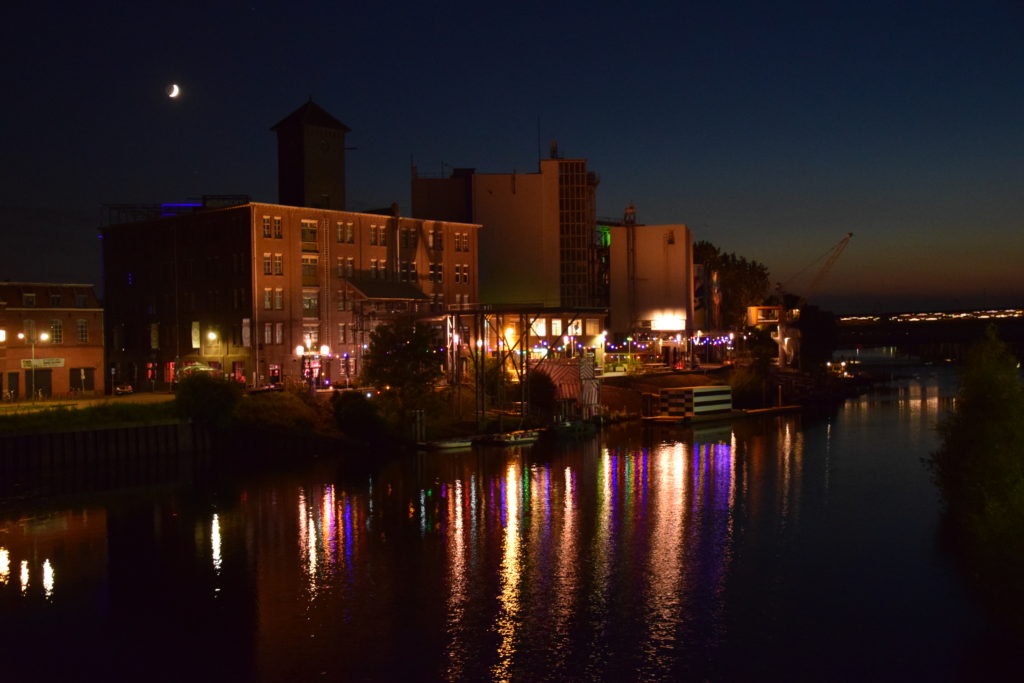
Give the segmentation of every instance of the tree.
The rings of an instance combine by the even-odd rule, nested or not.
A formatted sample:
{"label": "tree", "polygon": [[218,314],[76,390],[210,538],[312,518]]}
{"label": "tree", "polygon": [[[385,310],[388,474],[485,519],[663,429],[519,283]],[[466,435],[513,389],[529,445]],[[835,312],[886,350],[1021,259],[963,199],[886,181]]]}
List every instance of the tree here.
{"label": "tree", "polygon": [[931,457],[930,465],[944,502],[948,522],[965,553],[962,557],[981,587],[1015,620],[1017,627],[1024,629],[1024,578],[1024,485],[1024,386],[1021,381],[1018,362],[1006,345],[997,338],[994,327],[990,327],[984,340],[970,350],[960,378],[960,384],[953,411],[938,425],[943,444]]}
{"label": "tree", "polygon": [[769,291],[769,271],[763,264],[734,254],[721,252],[718,247],[707,241],[699,241],[694,244],[694,263],[704,265],[708,273],[717,272],[721,297],[720,311],[722,327],[728,329],[741,329],[745,324],[747,306],[761,305]]}
{"label": "tree", "polygon": [[397,395],[403,410],[416,406],[426,394],[432,391],[433,385],[441,377],[444,349],[435,339],[430,326],[408,320],[400,320],[388,325],[380,325],[371,334],[367,352],[364,356],[363,378],[366,382],[379,388],[388,388]]}
{"label": "tree", "polygon": [[838,330],[835,317],[831,312],[824,311],[814,305],[807,305],[802,308],[796,326],[800,334],[799,350],[800,360],[800,368],[805,371],[812,371],[818,369],[831,359],[838,342]]}
{"label": "tree", "polygon": [[243,390],[241,385],[232,379],[214,377],[207,373],[191,373],[179,380],[176,391],[176,409],[179,415],[204,425],[224,429],[230,426],[235,408],[242,396]]}

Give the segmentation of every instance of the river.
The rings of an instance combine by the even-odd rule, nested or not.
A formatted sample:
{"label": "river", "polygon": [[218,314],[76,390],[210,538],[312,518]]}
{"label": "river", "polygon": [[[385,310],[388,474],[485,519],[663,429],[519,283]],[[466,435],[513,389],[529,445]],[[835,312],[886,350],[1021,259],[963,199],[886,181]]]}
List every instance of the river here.
{"label": "river", "polygon": [[629,425],[612,427],[594,440],[402,457],[364,468],[332,457],[283,472],[216,477],[31,501],[3,501],[0,514],[0,680],[244,680],[271,681],[367,680],[969,680],[1009,665],[1016,645],[986,619],[939,541],[939,500],[922,461],[936,445],[935,422],[950,403],[956,385],[950,371],[922,369],[919,375],[845,403],[825,416],[790,414],[699,427]]}

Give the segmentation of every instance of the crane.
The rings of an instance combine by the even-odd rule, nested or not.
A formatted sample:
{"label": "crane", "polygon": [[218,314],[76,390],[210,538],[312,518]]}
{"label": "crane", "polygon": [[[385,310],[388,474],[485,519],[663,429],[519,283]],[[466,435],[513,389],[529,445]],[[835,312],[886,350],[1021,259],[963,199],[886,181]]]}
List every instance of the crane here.
{"label": "crane", "polygon": [[[779,363],[780,367],[790,364],[797,355],[799,344],[799,332],[792,328],[785,328],[786,323],[791,323],[799,317],[799,310],[814,294],[826,275],[852,239],[853,233],[849,232],[836,244],[784,283],[778,283],[779,303],[781,307],[780,311],[777,341],[779,348]],[[792,314],[785,311],[784,290],[784,284],[790,283],[824,258],[823,264],[814,275],[802,296],[798,296]],[[790,340],[794,342],[791,346]]]}
{"label": "crane", "polygon": [[783,283],[778,283],[778,289],[781,295],[784,290],[784,286],[791,283],[822,259],[826,259],[824,263],[814,276],[808,285],[803,295],[799,297],[800,303],[806,302],[814,294],[826,275],[852,239],[853,233],[849,231],[839,242],[809,264],[796,274]]}

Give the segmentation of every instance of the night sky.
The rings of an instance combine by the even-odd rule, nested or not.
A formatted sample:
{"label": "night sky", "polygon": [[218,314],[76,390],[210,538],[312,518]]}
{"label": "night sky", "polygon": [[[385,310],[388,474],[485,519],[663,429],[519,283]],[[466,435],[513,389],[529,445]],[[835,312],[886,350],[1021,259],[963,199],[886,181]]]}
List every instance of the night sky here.
{"label": "night sky", "polygon": [[[310,97],[352,128],[348,166],[349,209],[364,210],[398,202],[408,214],[410,163],[425,174],[472,166],[483,172],[533,171],[553,139],[564,157],[585,157],[600,176],[598,216],[616,218],[633,201],[643,223],[687,223],[696,237],[769,265],[773,279],[798,292],[816,270],[815,263],[849,231],[856,235],[812,299],[839,312],[1024,305],[1024,5],[1020,2],[686,2],[598,4],[300,2],[280,3],[28,3],[15,0],[0,28],[6,55],[0,66],[5,95],[0,112],[3,140],[0,218],[5,237],[0,259],[0,279],[100,282],[98,238],[105,203],[181,201],[204,194],[245,193],[260,201],[277,201],[276,144],[270,127]],[[171,101],[165,88],[180,83],[182,97]]]}

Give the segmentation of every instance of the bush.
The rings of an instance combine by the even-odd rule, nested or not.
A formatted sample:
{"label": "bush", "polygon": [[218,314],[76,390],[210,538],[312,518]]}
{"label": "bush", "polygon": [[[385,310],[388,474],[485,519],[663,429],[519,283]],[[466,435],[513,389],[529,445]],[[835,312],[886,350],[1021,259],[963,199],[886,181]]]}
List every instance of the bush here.
{"label": "bush", "polygon": [[264,392],[243,397],[238,403],[234,412],[234,417],[239,424],[246,427],[274,431],[296,431],[302,433],[311,433],[317,430],[322,421],[317,406],[311,405],[297,394],[290,392]]}
{"label": "bush", "polygon": [[1013,617],[1017,627],[1024,629],[1021,610],[1024,606],[1024,386],[1021,382],[1016,359],[990,328],[985,340],[971,349],[960,378],[960,385],[953,411],[938,425],[943,445],[932,455],[929,463],[945,504],[946,520],[963,552],[961,558],[1000,612]]}
{"label": "bush", "polygon": [[379,415],[376,406],[360,391],[347,391],[343,392],[335,391],[330,397],[330,405],[337,427],[346,435],[352,438],[369,442],[382,440],[386,432],[383,421]]}
{"label": "bush", "polygon": [[216,378],[207,373],[192,373],[179,381],[176,392],[176,408],[179,416],[189,419],[201,424],[222,429],[230,425],[234,410],[243,393],[243,387],[235,380]]}

